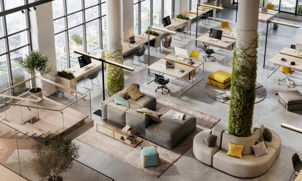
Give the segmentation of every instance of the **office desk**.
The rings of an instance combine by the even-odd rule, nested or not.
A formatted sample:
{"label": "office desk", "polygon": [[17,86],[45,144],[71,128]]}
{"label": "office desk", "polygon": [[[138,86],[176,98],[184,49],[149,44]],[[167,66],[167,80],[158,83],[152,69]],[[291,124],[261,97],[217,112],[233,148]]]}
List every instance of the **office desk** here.
{"label": "office desk", "polygon": [[72,72],[74,74],[76,81],[80,80],[81,79],[86,75],[90,73],[97,72],[95,71],[100,71],[102,68],[102,62],[94,59],[91,59],[92,65],[95,65],[91,68],[86,70],[84,68],[80,68],[80,66],[81,65],[77,64],[74,66],[66,70],[68,72]]}
{"label": "office desk", "polygon": [[236,40],[230,38],[222,37],[222,39],[217,41],[212,38],[210,38],[208,33],[206,33],[196,39],[198,41],[207,45],[213,46],[218,48],[232,51],[234,49],[236,42]]}
{"label": "office desk", "polygon": [[266,11],[261,11],[261,7],[259,10],[259,13],[268,14],[270,14],[276,16],[278,13],[278,11],[269,9],[268,8],[266,13]]}
{"label": "office desk", "polygon": [[190,57],[191,60],[192,58],[194,63],[193,65],[187,64],[189,63],[189,59],[187,58],[186,58],[183,60],[178,59],[177,55],[176,57],[174,52],[164,57],[165,60],[168,60],[177,62],[177,63],[193,67],[197,68],[204,64],[205,61],[203,60],[198,59]]}
{"label": "office desk", "polygon": [[[232,31],[223,31],[222,37],[223,37],[231,39],[236,40],[237,34],[236,33],[238,32]],[[208,31],[208,35],[210,32],[211,31]],[[219,30],[221,30],[220,28]]]}
{"label": "office desk", "polygon": [[258,21],[259,22],[267,24],[268,21],[270,20],[274,20],[274,15],[273,14],[263,13],[259,12]]}
{"label": "office desk", "polygon": [[299,53],[296,49],[292,49],[287,47],[284,48],[278,53],[291,56],[295,57],[300,58],[302,59],[302,55],[299,55]]}
{"label": "office desk", "polygon": [[301,170],[295,180],[296,181],[302,181],[302,173]]}
{"label": "office desk", "polygon": [[[176,78],[179,79],[179,95],[180,95],[184,93],[190,89],[200,81],[200,79],[198,82],[194,83],[194,72],[196,68],[191,66],[184,65],[180,63],[175,63],[175,67],[173,68],[166,68],[166,61],[168,61],[164,59],[160,59],[151,65],[147,67],[150,71],[150,74],[147,75],[147,84],[153,83],[154,79],[150,81],[149,80],[149,76],[155,72],[157,72],[161,75],[165,74]],[[189,88],[182,92],[181,91],[181,86],[183,86],[188,83],[191,84]],[[180,70],[184,70],[184,73],[180,72]],[[186,81],[182,84],[182,80]]]}
{"label": "office desk", "polygon": [[157,27],[161,28],[165,28],[169,30],[173,30],[183,25],[187,24],[188,27],[188,21],[189,21],[191,20],[187,20],[176,18],[175,18],[171,20],[171,25],[167,27],[163,27],[165,26],[162,24]]}
{"label": "office desk", "polygon": [[[140,35],[135,37],[135,41],[138,43],[134,44],[130,44],[129,41],[129,40],[123,42],[123,52],[124,56],[129,55],[129,54],[134,52],[141,46],[148,42],[148,34],[143,33],[143,34]],[[158,37],[151,35],[150,36],[150,41],[155,39]]]}

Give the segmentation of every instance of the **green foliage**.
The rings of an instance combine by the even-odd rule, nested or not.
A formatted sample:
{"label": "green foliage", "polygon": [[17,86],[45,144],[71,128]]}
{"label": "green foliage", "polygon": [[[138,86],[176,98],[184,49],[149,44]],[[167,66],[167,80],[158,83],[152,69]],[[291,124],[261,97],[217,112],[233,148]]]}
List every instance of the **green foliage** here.
{"label": "green foliage", "polygon": [[186,16],[182,14],[178,14],[180,15],[177,15],[177,18],[181,19],[190,20],[189,17]]}
{"label": "green foliage", "polygon": [[203,2],[203,4],[215,6],[213,3]]}
{"label": "green foliage", "polygon": [[[34,77],[37,73],[40,73],[42,75],[49,73],[51,70],[51,68],[48,68],[47,65],[49,61],[47,56],[43,54],[41,54],[38,50],[34,50],[30,52],[29,53],[29,54],[24,57],[26,58],[19,60],[19,64],[29,73]],[[36,91],[36,79],[34,79],[34,87]]]}
{"label": "green foliage", "polygon": [[[150,34],[154,36],[158,36],[160,34],[155,31],[150,30]],[[145,33],[148,34],[149,34],[148,30],[146,30]]]}
{"label": "green foliage", "polygon": [[[107,83],[109,97],[124,89],[124,72],[123,68],[118,67],[110,64],[106,64],[107,76]],[[122,47],[118,48],[114,48],[114,50],[108,48],[106,52],[106,60],[108,60],[113,61],[118,63],[123,64],[123,52]]]}
{"label": "green foliage", "polygon": [[81,45],[82,45],[82,39],[79,35],[75,34],[74,33],[71,37],[75,42]]}
{"label": "green foliage", "polygon": [[57,74],[59,76],[67,79],[70,80],[74,78],[75,78],[73,73],[72,72],[68,72],[64,70],[60,71],[58,71]]}
{"label": "green foliage", "polygon": [[229,113],[228,126],[228,133],[240,137],[247,137],[251,135],[251,131],[253,122],[254,102],[255,103],[256,94],[255,87],[256,89],[257,67],[257,57],[258,39],[258,35],[257,38],[248,42],[250,46],[246,49],[242,48],[241,43],[237,41],[237,48],[234,50],[233,55],[232,71],[231,80],[231,100]]}
{"label": "green foliage", "polygon": [[51,133],[47,133],[46,135],[37,139],[41,143],[37,143],[32,151],[33,157],[31,160],[31,166],[37,176],[39,176],[40,180],[48,180],[49,178],[53,178],[53,180],[56,180],[58,176],[65,172],[73,166],[73,159],[77,159],[79,156],[78,152],[79,148],[77,145],[70,140],[60,136],[61,135]]}
{"label": "green foliage", "polygon": [[[298,13],[301,14],[302,14],[302,5],[299,5],[298,8]],[[293,12],[295,12],[295,8],[293,8]]]}

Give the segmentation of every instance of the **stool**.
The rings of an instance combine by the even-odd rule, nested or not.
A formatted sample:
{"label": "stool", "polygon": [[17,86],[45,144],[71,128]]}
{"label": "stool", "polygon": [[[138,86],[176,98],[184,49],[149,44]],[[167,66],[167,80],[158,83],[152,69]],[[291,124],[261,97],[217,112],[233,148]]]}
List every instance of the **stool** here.
{"label": "stool", "polygon": [[147,147],[143,148],[142,146],[141,154],[141,158],[142,164],[145,168],[148,167],[156,166],[160,165],[160,160],[158,152],[156,146],[152,147]]}
{"label": "stool", "polygon": [[287,91],[281,92],[278,93],[278,99],[279,103],[289,111],[295,110],[299,110],[302,109],[302,95],[299,91],[295,90],[291,91]]}
{"label": "stool", "polygon": [[218,87],[224,89],[230,86],[231,82],[231,73],[226,72],[222,70],[217,70],[217,71],[213,73],[208,76],[208,83],[210,84]]}

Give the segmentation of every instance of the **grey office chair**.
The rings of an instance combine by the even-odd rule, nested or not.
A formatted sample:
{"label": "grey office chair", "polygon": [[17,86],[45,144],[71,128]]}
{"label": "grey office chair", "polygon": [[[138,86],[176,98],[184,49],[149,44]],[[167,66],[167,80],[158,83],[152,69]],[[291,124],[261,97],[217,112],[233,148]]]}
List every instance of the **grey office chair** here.
{"label": "grey office chair", "polygon": [[[143,48],[135,52],[134,51],[132,62],[133,65],[141,65],[141,62],[144,62],[145,63],[145,49],[143,45]],[[138,60],[139,64],[135,64],[134,61],[135,57],[138,57]],[[143,57],[144,59],[144,61],[141,61],[141,57]]]}
{"label": "grey office chair", "polygon": [[184,34],[184,39],[186,36],[185,31],[186,25],[180,28],[176,28],[178,29],[174,30],[178,33],[177,34],[181,39],[179,40],[182,40]]}
{"label": "grey office chair", "polygon": [[202,48],[202,50],[208,55],[203,56],[203,58],[206,62],[207,59],[212,61],[216,59],[214,56],[211,55],[216,52],[213,51],[215,50],[208,48],[210,47],[204,44],[204,46],[200,48]]}
{"label": "grey office chair", "polygon": [[[91,73],[84,76],[85,80],[84,81],[84,88],[91,89],[89,90],[94,90],[94,85],[98,86],[99,88],[100,86],[100,84],[98,78],[98,71]],[[86,80],[89,79],[90,79],[92,86],[92,88],[89,88],[85,86]],[[97,79],[98,84],[94,84],[93,81],[93,79]]]}
{"label": "grey office chair", "polygon": [[295,172],[300,172],[302,168],[302,163],[300,159],[298,154],[296,152],[292,157],[292,161],[294,170],[290,178],[290,181],[294,173],[296,176]]}

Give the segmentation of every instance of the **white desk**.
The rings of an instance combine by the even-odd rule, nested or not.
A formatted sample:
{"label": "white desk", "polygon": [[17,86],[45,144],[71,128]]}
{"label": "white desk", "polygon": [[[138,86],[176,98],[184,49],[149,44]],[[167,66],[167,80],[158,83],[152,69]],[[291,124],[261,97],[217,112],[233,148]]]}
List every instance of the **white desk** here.
{"label": "white desk", "polygon": [[220,40],[216,40],[212,38],[210,38],[208,33],[206,33],[196,39],[198,41],[207,45],[213,46],[218,48],[227,50],[232,51],[234,48],[236,44],[236,40],[230,38],[222,37],[222,39]]}
{"label": "white desk", "polygon": [[[140,47],[146,43],[148,42],[148,34],[143,33],[143,34],[140,35],[135,37],[136,44],[135,42],[135,44],[131,44],[130,45],[129,40],[123,42],[123,52],[124,56],[129,55],[129,54],[134,52],[135,51]],[[155,39],[158,37],[151,35],[150,36],[150,41]]]}

